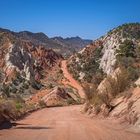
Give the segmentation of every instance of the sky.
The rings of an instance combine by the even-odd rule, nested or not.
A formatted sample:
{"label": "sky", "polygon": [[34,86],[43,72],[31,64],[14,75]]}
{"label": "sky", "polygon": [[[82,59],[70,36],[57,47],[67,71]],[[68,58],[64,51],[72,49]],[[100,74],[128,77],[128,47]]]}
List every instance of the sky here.
{"label": "sky", "polygon": [[86,39],[95,39],[103,35],[113,28],[117,26],[125,23],[134,22],[140,22],[140,0],[0,0],[0,27],[9,29],[15,31],[21,31],[26,30],[34,32],[43,32],[50,37],[59,36],[66,37],[79,36]]}

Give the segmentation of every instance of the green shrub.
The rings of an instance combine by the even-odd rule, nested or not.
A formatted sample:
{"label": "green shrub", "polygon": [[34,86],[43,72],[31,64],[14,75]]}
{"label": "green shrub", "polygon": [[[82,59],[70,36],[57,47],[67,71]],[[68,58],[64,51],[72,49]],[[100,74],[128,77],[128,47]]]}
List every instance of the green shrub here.
{"label": "green shrub", "polygon": [[2,99],[4,100],[0,100],[0,114],[4,117],[5,117],[6,120],[12,120],[10,119],[14,120],[17,116],[17,110],[15,104],[15,102],[10,100],[6,100]]}
{"label": "green shrub", "polygon": [[51,89],[54,87],[52,83],[49,83],[48,88]]}
{"label": "green shrub", "polygon": [[39,101],[39,106],[42,108],[46,107],[46,103],[42,100]]}
{"label": "green shrub", "polygon": [[78,53],[77,52],[77,56],[80,60],[82,58],[82,54]]}
{"label": "green shrub", "polygon": [[31,84],[32,87],[37,90],[40,90],[42,86],[41,83],[40,83],[37,81],[33,81]]}
{"label": "green shrub", "polygon": [[17,90],[15,86],[11,86],[10,88],[10,92],[15,93],[17,92]]}
{"label": "green shrub", "polygon": [[67,104],[70,105],[77,103],[73,100],[75,99],[70,98],[67,99]]}
{"label": "green shrub", "polygon": [[132,67],[128,67],[127,69],[129,74],[130,80],[133,81],[139,78],[140,74],[140,70],[136,68]]}
{"label": "green shrub", "polygon": [[130,40],[126,40],[118,47],[120,48],[116,50],[117,54],[117,56],[121,56],[130,57],[135,57],[136,52],[135,54],[135,48],[133,42]]}
{"label": "green shrub", "polygon": [[22,104],[18,102],[16,104],[16,109],[19,110],[22,108]]}
{"label": "green shrub", "polygon": [[10,97],[10,90],[9,85],[4,84],[3,83],[2,88],[1,90],[6,97]]}
{"label": "green shrub", "polygon": [[63,74],[63,72],[60,68],[59,73],[62,74]]}
{"label": "green shrub", "polygon": [[23,84],[23,88],[26,89],[30,88],[29,87],[29,83],[25,82]]}

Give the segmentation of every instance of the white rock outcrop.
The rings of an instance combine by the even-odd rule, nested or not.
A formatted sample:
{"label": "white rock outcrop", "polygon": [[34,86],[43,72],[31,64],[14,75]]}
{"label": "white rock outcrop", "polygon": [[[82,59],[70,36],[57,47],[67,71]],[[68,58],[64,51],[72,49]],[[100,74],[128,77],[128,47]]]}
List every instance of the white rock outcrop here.
{"label": "white rock outcrop", "polygon": [[140,77],[135,83],[137,86],[140,86]]}
{"label": "white rock outcrop", "polygon": [[103,43],[103,47],[104,46],[102,51],[103,53],[103,55],[101,59],[100,60],[100,68],[102,68],[105,73],[109,75],[110,74],[114,71],[114,66],[116,62],[116,53],[115,53],[119,46],[118,39],[119,39],[118,35],[113,35],[109,36],[110,35],[106,36],[102,39]]}

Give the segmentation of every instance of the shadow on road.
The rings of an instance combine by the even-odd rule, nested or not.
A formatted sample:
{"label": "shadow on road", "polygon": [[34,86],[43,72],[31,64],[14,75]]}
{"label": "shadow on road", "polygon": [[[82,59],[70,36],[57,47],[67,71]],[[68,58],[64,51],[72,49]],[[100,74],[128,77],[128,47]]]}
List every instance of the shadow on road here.
{"label": "shadow on road", "polygon": [[13,126],[22,125],[31,125],[29,124],[14,123],[11,123],[10,121],[7,121],[3,122],[0,126],[0,130],[5,129],[9,129],[13,127]]}
{"label": "shadow on road", "polygon": [[47,127],[35,126],[28,126],[24,127],[17,127],[13,129],[30,129],[35,130],[48,129],[53,129],[51,127]]}
{"label": "shadow on road", "polygon": [[[24,124],[20,123],[12,123],[9,121],[7,121],[3,123],[0,125],[0,130],[5,129],[9,129],[13,127],[14,125],[14,129],[30,129],[35,130],[48,129],[53,129],[51,127],[37,126],[29,126],[30,124],[26,124],[22,123]],[[26,125],[26,126],[25,127],[25,125]],[[28,126],[27,126],[27,125],[28,125]]]}

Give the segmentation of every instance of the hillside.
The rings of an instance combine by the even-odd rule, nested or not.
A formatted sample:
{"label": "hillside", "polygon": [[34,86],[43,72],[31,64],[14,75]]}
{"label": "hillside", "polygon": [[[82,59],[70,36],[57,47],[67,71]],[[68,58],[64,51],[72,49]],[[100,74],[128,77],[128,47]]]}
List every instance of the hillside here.
{"label": "hillside", "polygon": [[140,27],[140,23],[132,23],[128,24],[125,24],[113,29],[104,36],[94,41],[85,48],[76,54],[70,57],[70,58],[67,62],[67,66],[70,72],[76,80],[80,81],[85,91],[87,101],[83,109],[85,111],[92,116],[98,115],[100,116],[117,118],[122,122],[127,122],[136,126],[139,127],[140,115],[139,109],[140,99],[139,101],[140,95],[140,79]]}
{"label": "hillside", "polygon": [[85,48],[70,58],[68,64],[69,69],[73,74],[73,75],[76,79],[85,81],[90,82],[95,79],[96,74],[100,79],[100,75],[108,75],[114,72],[114,70],[119,66],[117,65],[122,65],[128,68],[129,66],[127,65],[134,65],[130,68],[134,68],[133,69],[136,73],[136,78],[140,74],[136,72],[139,68],[140,56],[140,50],[139,52],[140,46],[140,25],[139,23],[135,23],[133,24],[125,24],[114,29],[109,32],[104,36],[96,40],[91,43]]}

